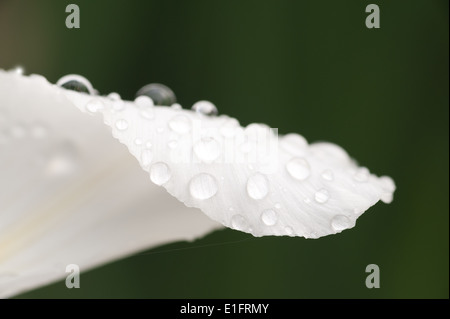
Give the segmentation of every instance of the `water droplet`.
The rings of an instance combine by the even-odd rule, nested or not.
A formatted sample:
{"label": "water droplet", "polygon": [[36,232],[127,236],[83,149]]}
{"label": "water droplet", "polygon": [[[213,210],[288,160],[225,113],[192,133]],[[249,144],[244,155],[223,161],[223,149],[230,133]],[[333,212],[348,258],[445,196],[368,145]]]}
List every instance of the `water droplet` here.
{"label": "water droplet", "polygon": [[120,119],[115,122],[115,124],[116,128],[120,131],[124,131],[128,129],[128,125],[129,126],[127,121],[123,119]]}
{"label": "water droplet", "polygon": [[231,226],[232,228],[240,231],[244,231],[248,229],[249,225],[249,224],[246,218],[238,213],[231,218]]}
{"label": "water droplet", "polygon": [[284,229],[287,235],[290,236],[294,236],[294,231],[292,227],[288,226],[287,225]]}
{"label": "water droplet", "polygon": [[311,199],[309,198],[305,198],[304,201],[305,203],[310,204],[311,203]]}
{"label": "water droplet", "polygon": [[367,182],[369,178],[370,173],[368,169],[365,167],[361,167],[363,168],[358,169],[356,173],[353,176],[354,180],[358,181],[359,182]]}
{"label": "water droplet", "polygon": [[275,203],[274,207],[277,209],[281,209],[281,204],[279,203]]}
{"label": "water droplet", "polygon": [[192,178],[189,186],[191,195],[195,198],[202,200],[209,199],[217,193],[218,189],[217,183],[215,178],[211,175],[206,173],[200,173]]}
{"label": "water droplet", "polygon": [[98,99],[92,99],[94,100],[90,100],[86,105],[86,109],[91,113],[96,113],[104,109],[104,105],[102,101]]}
{"label": "water droplet", "polygon": [[329,181],[333,181],[334,179],[334,175],[332,170],[328,169],[327,169],[322,172],[321,177],[325,180]]}
{"label": "water droplet", "polygon": [[338,215],[334,216],[331,222],[331,225],[333,229],[337,231],[341,231],[350,227],[351,225],[351,221],[347,216],[343,215]]}
{"label": "water droplet", "polygon": [[123,110],[124,110],[125,106],[125,104],[122,100],[118,99],[120,100],[116,100],[112,102],[112,106],[113,110],[119,112]]}
{"label": "water droplet", "polygon": [[229,211],[234,211],[234,208],[233,207],[229,207]]}
{"label": "water droplet", "polygon": [[153,100],[149,97],[145,95],[141,95],[141,96],[136,97],[134,101],[137,106],[141,108],[150,108],[154,106]]}
{"label": "water droplet", "polygon": [[188,118],[184,115],[176,115],[176,116],[172,118],[169,122],[169,127],[175,132],[181,134],[185,134],[189,132],[191,128],[191,122],[189,118]]}
{"label": "water droplet", "polygon": [[136,138],[134,141],[135,145],[142,145],[143,142],[141,138]]}
{"label": "water droplet", "polygon": [[233,137],[238,131],[240,127],[239,123],[236,119],[232,118],[230,118],[221,126],[220,131],[220,132],[224,137],[229,138]]}
{"label": "water droplet", "polygon": [[147,141],[145,145],[145,147],[149,149],[150,147],[151,149],[152,145],[151,141]]}
{"label": "water droplet", "polygon": [[324,203],[328,201],[329,197],[329,192],[325,189],[321,189],[315,193],[315,198],[316,202],[320,203]]}
{"label": "water droplet", "polygon": [[77,166],[78,160],[78,154],[77,150],[75,146],[72,142],[67,141],[60,144],[55,147],[53,151],[49,155],[49,159],[46,166],[45,171],[48,174],[54,176],[65,176],[70,174],[74,172]]}
{"label": "water droplet", "polygon": [[56,85],[64,88],[70,90],[86,93],[93,95],[94,94],[94,90],[91,84],[87,79],[82,76],[73,74],[68,75],[64,76],[57,81]]}
{"label": "water droplet", "polygon": [[141,154],[141,164],[144,168],[149,166],[151,163],[153,156],[153,155],[151,151],[146,149],[147,150],[143,150]]}
{"label": "water droplet", "polygon": [[143,95],[147,96],[152,99],[155,105],[164,106],[169,106],[173,105],[176,101],[176,97],[173,91],[169,88],[163,84],[153,83],[154,84],[149,84],[143,87],[137,92],[136,96],[140,96]]}
{"label": "water droplet", "polygon": [[109,93],[107,97],[112,100],[115,101],[117,101],[121,99],[120,95],[119,94],[115,92],[110,92],[112,93]]}
{"label": "water droplet", "polygon": [[290,154],[300,155],[304,154],[304,151],[308,144],[305,138],[302,136],[298,134],[291,133],[284,136],[280,138],[280,146],[286,151],[292,153]]}
{"label": "water droplet", "polygon": [[308,162],[303,158],[302,158],[297,157],[292,159],[286,164],[286,168],[290,175],[294,178],[298,180],[304,180],[308,178],[310,174],[310,167]]}
{"label": "water droplet", "polygon": [[151,181],[157,185],[161,185],[167,182],[171,177],[171,173],[170,169],[165,163],[161,162],[156,162],[158,163],[153,164],[150,169],[150,177]]}
{"label": "water droplet", "polygon": [[220,145],[214,138],[210,137],[202,137],[201,140],[196,143],[194,147],[194,151],[198,158],[202,161],[209,162],[213,161],[219,157],[221,150]]}
{"label": "water droplet", "polygon": [[271,226],[275,225],[278,219],[277,214],[274,210],[270,209],[266,209],[268,210],[264,210],[261,215],[261,219],[265,225],[270,226]]}
{"label": "water droplet", "polygon": [[171,105],[171,108],[175,110],[181,110],[182,108],[182,106],[180,104],[176,103],[175,103]]}
{"label": "water droplet", "polygon": [[168,147],[172,149],[174,149],[178,146],[178,142],[176,140],[172,140],[168,142]]}
{"label": "water droplet", "polygon": [[251,176],[250,176],[247,182],[247,192],[250,197],[257,200],[266,197],[269,191],[269,183],[267,179],[264,175],[260,173],[257,173]]}
{"label": "water droplet", "polygon": [[199,101],[195,103],[192,107],[192,111],[193,110],[198,113],[204,115],[217,115],[218,113],[218,111],[215,105],[212,103],[208,101],[206,101],[202,100],[204,101]]}

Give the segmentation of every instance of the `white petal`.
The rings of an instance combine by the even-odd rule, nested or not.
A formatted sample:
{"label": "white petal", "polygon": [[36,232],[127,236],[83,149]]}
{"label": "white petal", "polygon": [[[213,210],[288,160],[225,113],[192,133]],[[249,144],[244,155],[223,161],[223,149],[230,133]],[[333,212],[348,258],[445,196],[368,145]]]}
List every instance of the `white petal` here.
{"label": "white petal", "polygon": [[[222,227],[196,209],[187,207],[174,199],[163,188],[153,185],[126,148],[111,137],[110,129],[104,125],[101,117],[82,113],[65,97],[64,91],[48,83],[44,78],[36,76],[26,77],[0,71],[0,297],[7,297],[64,278],[67,264],[77,264],[82,271],[107,262],[157,245],[180,240],[190,240]],[[91,110],[99,110],[102,106],[102,102],[87,96]]]}

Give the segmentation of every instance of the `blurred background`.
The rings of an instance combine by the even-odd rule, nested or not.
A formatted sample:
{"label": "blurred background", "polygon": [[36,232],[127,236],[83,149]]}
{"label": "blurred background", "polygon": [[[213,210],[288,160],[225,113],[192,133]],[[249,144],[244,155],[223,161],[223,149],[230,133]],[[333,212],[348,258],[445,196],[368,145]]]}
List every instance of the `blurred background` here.
{"label": "blurred background", "polygon": [[[378,203],[359,218],[356,227],[343,233],[314,240],[279,237],[254,238],[250,235],[228,229],[216,232],[192,243],[181,242],[162,246],[81,274],[81,289],[67,289],[62,281],[24,294],[17,298],[449,298],[449,1],[332,1],[236,1],[193,0],[189,1],[98,1],[0,0],[0,68],[7,69],[22,65],[27,73],[43,74],[53,84],[64,74],[73,73],[84,75],[102,95],[118,91],[124,99],[132,99],[139,88],[151,82],[164,83],[174,90],[181,105],[189,109],[196,100],[206,99],[215,103],[220,113],[236,117],[244,125],[254,122],[261,122],[277,128],[281,134],[298,132],[310,142],[324,140],[339,144],[362,165],[366,166],[375,174],[392,176],[398,187],[391,205]],[[367,29],[365,6],[375,2],[381,9],[381,29]],[[380,266],[381,289],[367,289],[365,267],[372,262]],[[65,8],[70,2],[80,6],[80,29],[67,29]]]}

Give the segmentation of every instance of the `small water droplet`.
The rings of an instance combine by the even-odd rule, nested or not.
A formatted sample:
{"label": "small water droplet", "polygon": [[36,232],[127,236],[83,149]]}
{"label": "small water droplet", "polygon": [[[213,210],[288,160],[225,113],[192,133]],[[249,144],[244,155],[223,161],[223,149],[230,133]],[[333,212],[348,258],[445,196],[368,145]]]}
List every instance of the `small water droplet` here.
{"label": "small water droplet", "polygon": [[155,115],[154,116],[154,111],[151,109],[145,109],[140,112],[140,115],[145,119],[150,120],[154,119]]}
{"label": "small water droplet", "polygon": [[112,93],[109,93],[107,97],[112,100],[115,101],[117,101],[121,99],[120,95],[119,94],[115,92],[110,92]]}
{"label": "small water droplet", "polygon": [[303,158],[302,158],[297,157],[292,159],[286,164],[286,168],[290,175],[294,178],[298,180],[304,180],[308,178],[310,174],[310,167],[308,162]]}
{"label": "small water droplet", "polygon": [[125,105],[124,101],[123,101],[119,99],[120,100],[116,100],[112,102],[112,107],[114,111],[119,112],[125,109]]}
{"label": "small water droplet", "polygon": [[250,197],[257,200],[262,199],[267,196],[267,195],[269,191],[269,183],[267,179],[264,175],[260,173],[257,173],[251,176],[250,176],[247,182],[247,192]]}
{"label": "small water droplet", "polygon": [[104,109],[104,105],[102,101],[98,99],[92,99],[94,100],[90,100],[86,105],[86,109],[91,113],[96,113]]}
{"label": "small water droplet", "polygon": [[234,211],[234,208],[233,207],[229,207],[229,211]]}
{"label": "small water droplet", "polygon": [[191,122],[189,118],[184,115],[176,115],[176,116],[172,118],[169,122],[169,127],[175,132],[181,134],[185,134],[189,132],[191,128]]}
{"label": "small water droplet", "polygon": [[329,197],[329,192],[325,189],[321,189],[315,193],[315,198],[316,202],[320,203],[324,203],[328,201]]}
{"label": "small water droplet", "polygon": [[249,164],[248,167],[249,170],[253,170],[254,168],[255,167],[251,164]]}
{"label": "small water droplet", "polygon": [[220,132],[224,137],[229,138],[233,137],[238,131],[240,127],[239,123],[236,119],[232,118],[231,118],[227,120],[226,121],[222,126],[221,125]]}
{"label": "small water droplet", "polygon": [[248,229],[249,225],[249,224],[246,218],[238,213],[231,218],[231,226],[232,228],[240,231],[244,231]]}
{"label": "small water droplet", "polygon": [[134,101],[137,106],[141,108],[150,108],[154,106],[153,100],[149,97],[145,95],[141,95],[141,96],[136,97]]}
{"label": "small water droplet", "polygon": [[298,134],[291,133],[281,137],[280,140],[280,146],[286,151],[292,154],[299,155],[304,154],[304,150],[308,145],[306,139],[302,136]]}
{"label": "small water droplet", "polygon": [[331,222],[331,225],[333,229],[337,231],[341,231],[350,227],[351,225],[351,221],[347,216],[343,215],[338,215],[334,216]]}
{"label": "small water droplet", "polygon": [[206,101],[202,100],[204,101],[199,101],[195,103],[192,107],[192,111],[193,110],[198,113],[204,115],[217,115],[218,113],[218,111],[215,105],[212,103],[208,101]]}
{"label": "small water droplet", "polygon": [[176,103],[175,103],[171,105],[171,108],[175,110],[181,110],[182,108],[182,106],[180,104]]}
{"label": "small water droplet", "polygon": [[123,119],[120,119],[115,122],[115,124],[116,128],[120,131],[124,131],[128,129],[128,125],[129,126],[127,121]]}
{"label": "small water droplet", "polygon": [[139,96],[143,95],[147,96],[152,99],[155,105],[164,106],[169,106],[173,105],[176,101],[176,97],[173,91],[169,88],[163,84],[153,83],[154,84],[149,84],[143,87],[137,92],[136,96]]}
{"label": "small water droplet", "polygon": [[200,173],[192,178],[189,186],[190,192],[193,197],[197,199],[202,200],[208,199],[212,197],[217,193],[218,189],[217,183],[215,178],[211,175],[206,173]]}
{"label": "small water droplet", "polygon": [[142,145],[143,142],[141,138],[136,138],[134,141],[135,145]]}
{"label": "small water droplet", "polygon": [[287,225],[284,229],[287,235],[290,236],[294,236],[294,231],[292,227],[288,226]]}
{"label": "small water droplet", "polygon": [[172,149],[174,149],[178,146],[178,142],[176,140],[172,140],[168,142],[168,147]]}
{"label": "small water droplet", "polygon": [[329,181],[333,181],[334,179],[334,175],[332,170],[328,169],[327,169],[322,172],[321,177],[325,180]]}
{"label": "small water droplet", "polygon": [[270,209],[266,209],[268,210],[264,210],[261,215],[261,219],[265,225],[270,226],[271,226],[275,225],[278,219],[277,213],[274,210]]}
{"label": "small water droplet", "polygon": [[144,168],[149,166],[151,163],[153,156],[152,152],[150,150],[146,149],[147,150],[143,150],[141,154],[141,164]]}
{"label": "small water droplet", "polygon": [[281,209],[281,204],[279,203],[275,203],[274,207],[277,209]]}
{"label": "small water droplet", "polygon": [[365,167],[361,167],[363,168],[358,169],[356,173],[353,176],[354,180],[358,181],[359,182],[367,182],[369,178],[370,173],[368,169]]}
{"label": "small water droplet", "polygon": [[146,148],[150,149],[152,146],[152,145],[151,141],[147,141],[145,145]]}
{"label": "small water droplet", "polygon": [[73,74],[69,74],[60,78],[57,82],[56,85],[62,87],[66,89],[89,94],[93,95],[94,94],[94,90],[91,84],[87,79],[82,76]]}
{"label": "small water droplet", "polygon": [[202,137],[201,140],[196,143],[194,147],[194,151],[198,158],[202,161],[209,162],[213,161],[219,157],[221,150],[220,145],[214,138],[210,137]]}
{"label": "small water droplet", "polygon": [[169,167],[165,163],[161,162],[157,162],[150,167],[150,177],[151,181],[157,185],[161,185],[167,182],[171,177],[171,172]]}

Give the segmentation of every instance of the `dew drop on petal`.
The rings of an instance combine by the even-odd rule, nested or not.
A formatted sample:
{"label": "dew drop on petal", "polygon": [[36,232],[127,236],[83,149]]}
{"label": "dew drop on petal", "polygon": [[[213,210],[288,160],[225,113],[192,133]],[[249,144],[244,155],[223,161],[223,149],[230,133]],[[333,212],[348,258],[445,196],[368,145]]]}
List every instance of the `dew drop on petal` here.
{"label": "dew drop on petal", "polygon": [[152,152],[150,150],[146,149],[147,150],[143,150],[141,154],[141,165],[144,167],[148,167],[151,163],[153,156]]}
{"label": "dew drop on petal", "polygon": [[178,146],[178,142],[176,140],[172,140],[168,142],[168,147],[172,149],[174,149]]}
{"label": "dew drop on petal", "polygon": [[354,180],[358,181],[359,182],[367,182],[369,178],[370,173],[368,169],[364,167],[360,168],[359,168],[353,176]]}
{"label": "dew drop on petal", "polygon": [[320,203],[324,203],[328,201],[329,197],[329,192],[325,189],[321,189],[315,193],[315,198],[316,202]]}
{"label": "dew drop on petal", "polygon": [[322,172],[321,177],[325,180],[329,181],[333,181],[334,179],[334,175],[332,170],[328,169],[327,169]]}
{"label": "dew drop on petal", "polygon": [[269,183],[267,179],[264,175],[260,173],[257,173],[251,176],[250,176],[247,182],[247,192],[250,197],[257,200],[262,199],[267,196],[267,195],[269,191]]}
{"label": "dew drop on petal", "polygon": [[292,227],[288,226],[287,225],[284,229],[287,235],[290,236],[294,236],[294,231]]}
{"label": "dew drop on petal", "polygon": [[201,140],[196,143],[194,147],[194,151],[197,157],[202,161],[209,162],[213,161],[219,157],[221,150],[220,145],[214,138],[210,137],[203,137]]}
{"label": "dew drop on petal", "polygon": [[116,128],[120,131],[124,131],[127,130],[129,125],[127,121],[123,119],[120,119],[115,122],[115,124]]}
{"label": "dew drop on petal", "polygon": [[294,178],[298,180],[304,180],[308,178],[310,174],[310,167],[308,162],[303,158],[295,157],[288,161],[287,165],[286,163],[286,168],[289,174]]}
{"label": "dew drop on petal", "polygon": [[154,84],[149,84],[143,87],[137,92],[136,96],[140,96],[143,95],[147,96],[153,100],[154,105],[165,106],[169,106],[173,105],[176,101],[176,97],[173,91],[165,85],[157,83],[152,83]]}
{"label": "dew drop on petal", "polygon": [[169,127],[175,132],[181,134],[185,134],[189,132],[191,128],[191,122],[189,118],[188,118],[184,115],[175,115],[169,122]]}
{"label": "dew drop on petal", "polygon": [[151,181],[157,185],[161,185],[167,182],[171,177],[171,172],[169,167],[165,163],[161,162],[157,162],[150,167],[150,177]]}
{"label": "dew drop on petal", "polygon": [[224,137],[229,138],[233,137],[238,132],[239,128],[240,128],[239,123],[236,119],[232,118],[230,118],[221,126],[220,131],[220,132]]}
{"label": "dew drop on petal", "polygon": [[112,93],[109,93],[107,97],[112,100],[115,101],[117,101],[121,99],[120,95],[119,94],[115,92],[110,92]]}
{"label": "dew drop on petal", "polygon": [[331,221],[331,225],[333,229],[337,231],[341,231],[350,227],[351,225],[351,221],[347,216],[343,215],[335,215]]}
{"label": "dew drop on petal", "polygon": [[141,138],[135,138],[134,143],[134,144],[140,146],[138,145],[142,145],[143,142]]}
{"label": "dew drop on petal", "polygon": [[189,185],[190,193],[193,197],[197,199],[202,200],[208,199],[212,197],[216,194],[218,190],[218,186],[216,180],[212,175],[205,173],[200,173],[192,178]]}
{"label": "dew drop on petal", "polygon": [[62,87],[66,89],[89,94],[94,94],[94,90],[91,84],[87,79],[82,76],[74,74],[70,74],[60,78],[57,82],[56,85]]}
{"label": "dew drop on petal", "polygon": [[237,230],[244,231],[248,229],[249,225],[249,224],[246,218],[238,213],[231,218],[231,226],[232,228]]}
{"label": "dew drop on petal", "polygon": [[195,103],[192,107],[192,111],[193,110],[198,113],[204,115],[217,115],[218,113],[218,111],[215,105],[212,103],[208,101],[206,101],[202,100],[204,101],[199,101]]}
{"label": "dew drop on petal", "polygon": [[150,108],[154,106],[153,100],[149,97],[145,95],[141,95],[141,96],[136,97],[134,101],[137,106],[141,108]]}
{"label": "dew drop on petal", "polygon": [[270,209],[266,209],[268,210],[264,210],[261,215],[261,219],[265,225],[270,226],[271,226],[275,225],[278,219],[277,213],[274,210]]}
{"label": "dew drop on petal", "polygon": [[176,103],[175,103],[170,106],[170,107],[175,110],[181,110],[182,108],[182,106],[180,104]]}
{"label": "dew drop on petal", "polygon": [[151,148],[152,146],[152,145],[151,141],[147,141],[145,145],[146,148]]}
{"label": "dew drop on petal", "polygon": [[66,176],[74,172],[78,165],[78,152],[74,144],[68,141],[57,145],[49,155],[48,161],[46,165],[45,171],[48,175],[53,176]]}

